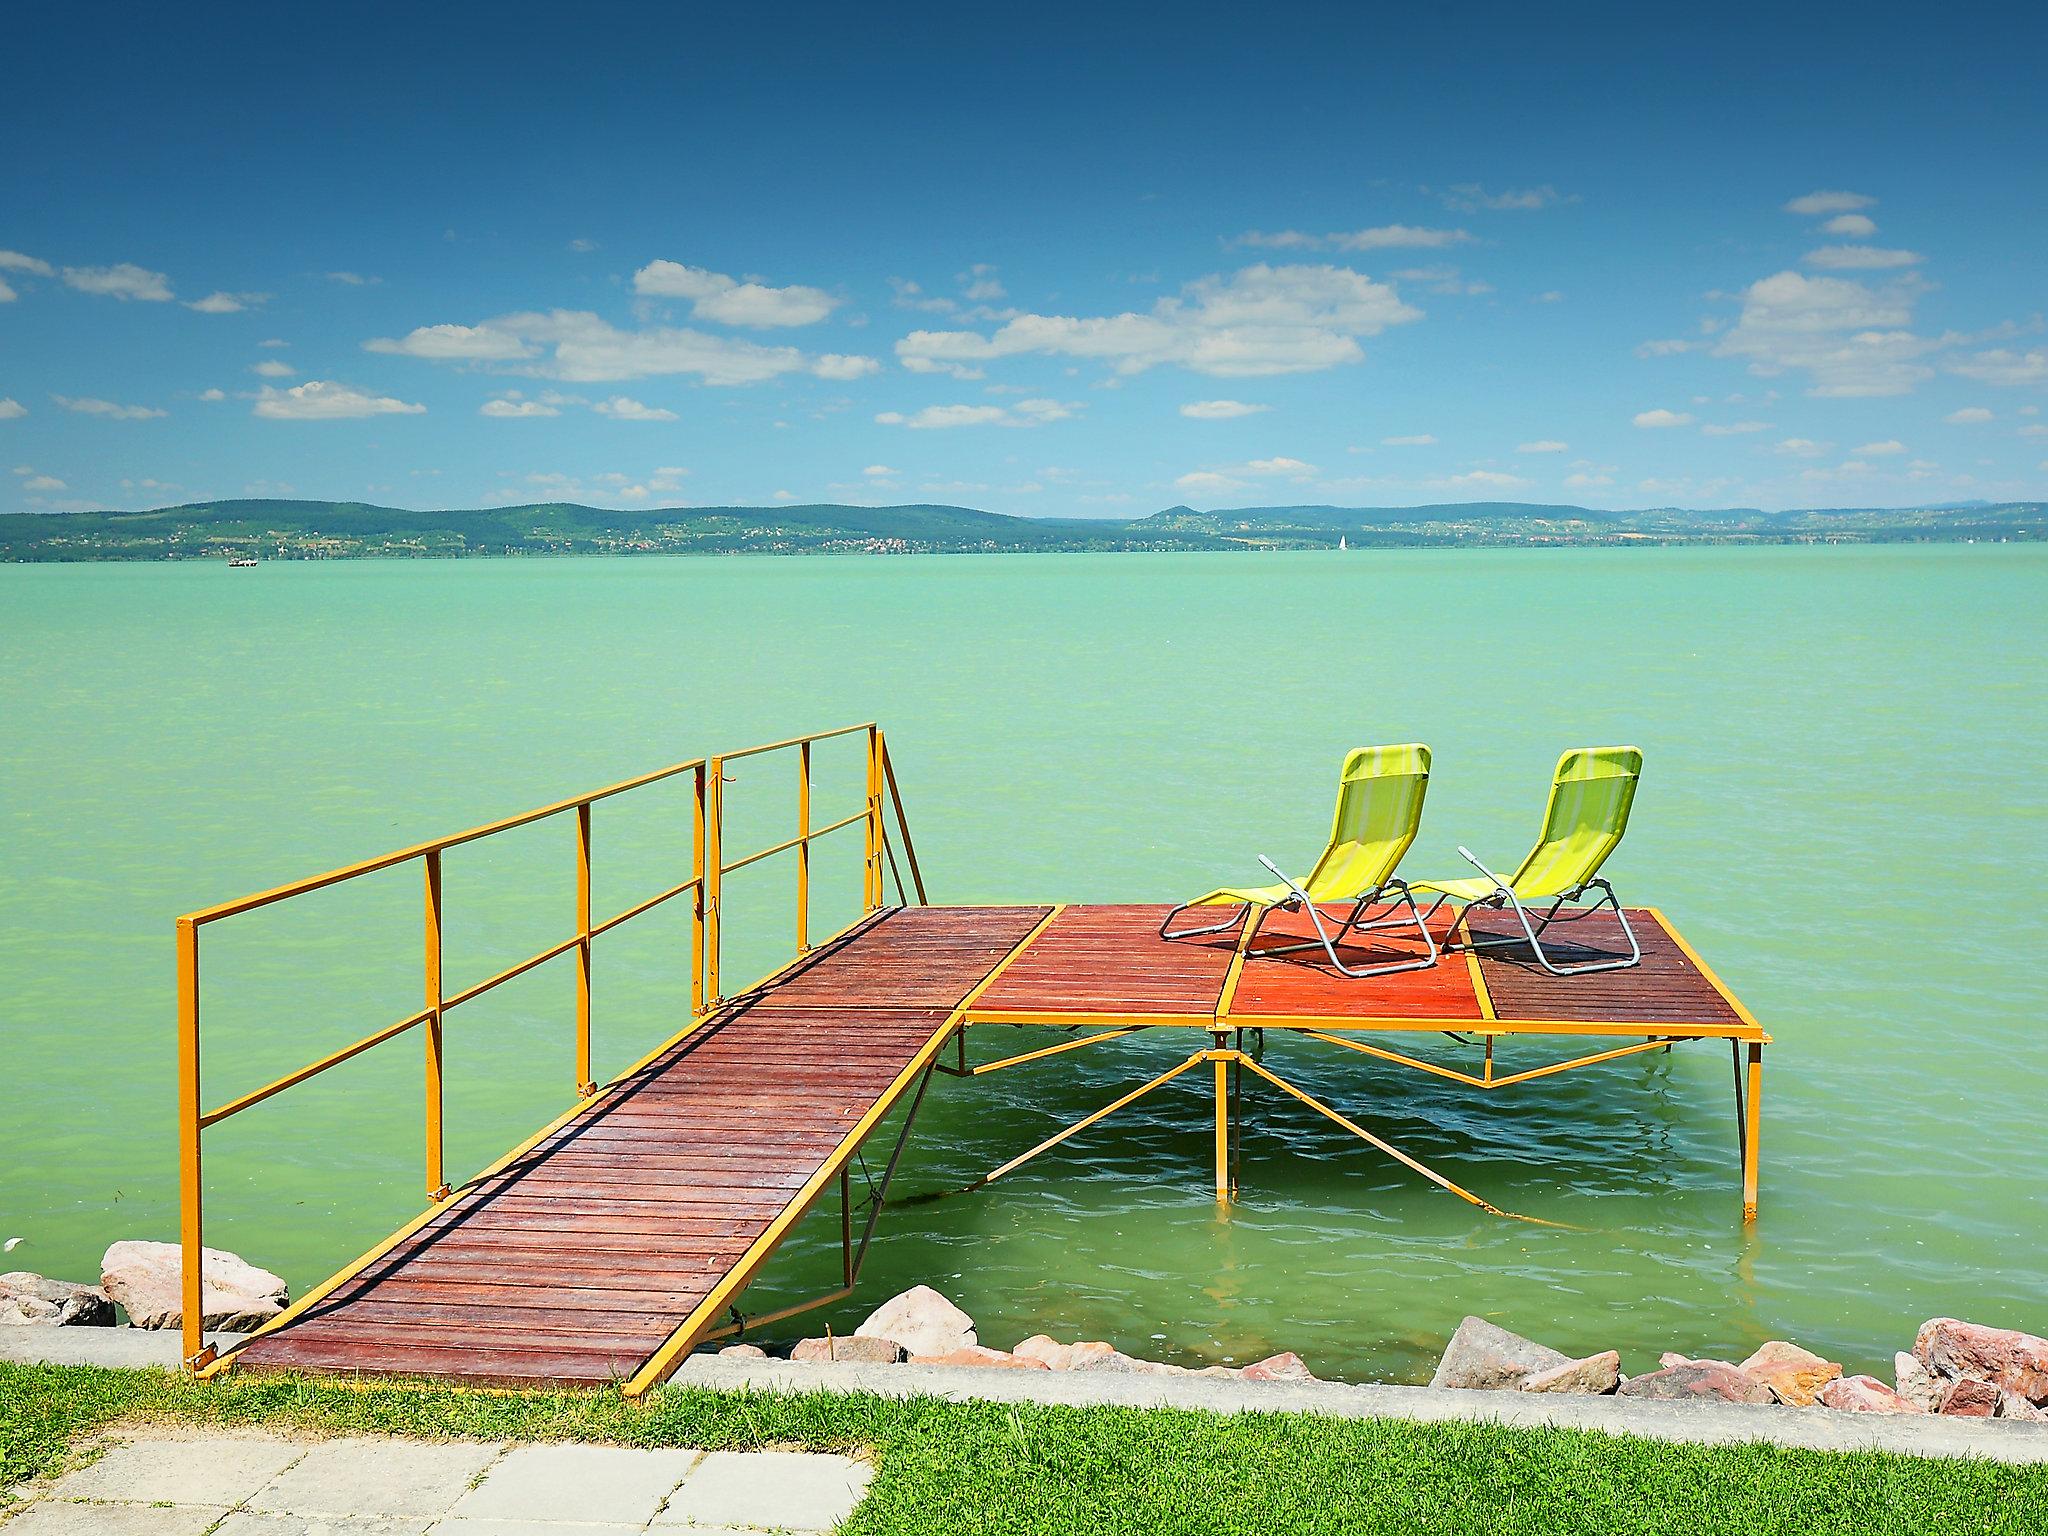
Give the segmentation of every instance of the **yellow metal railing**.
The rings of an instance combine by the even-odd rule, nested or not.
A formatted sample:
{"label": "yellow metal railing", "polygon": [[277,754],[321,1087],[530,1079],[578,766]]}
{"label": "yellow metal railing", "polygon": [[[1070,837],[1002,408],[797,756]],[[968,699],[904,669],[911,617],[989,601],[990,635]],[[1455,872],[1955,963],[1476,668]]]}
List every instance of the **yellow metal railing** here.
{"label": "yellow metal railing", "polygon": [[[201,1150],[204,1130],[417,1027],[425,1030],[425,1184],[429,1200],[441,1203],[453,1193],[443,1171],[443,1024],[448,1012],[555,958],[576,953],[575,1076],[579,1096],[596,1094],[590,1063],[592,944],[597,937],[685,893],[691,893],[691,1012],[699,1020],[721,1004],[722,879],[784,851],[797,854],[795,932],[798,955],[809,950],[811,842],[860,822],[866,828],[862,910],[868,915],[884,907],[884,864],[895,859],[884,825],[884,793],[891,800],[917,900],[924,901],[924,888],[881,728],[868,722],[674,764],[576,797],[181,916],[176,922],[184,1362],[197,1369],[214,1358],[202,1332],[203,1175]],[[423,1005],[420,1010],[211,1110],[202,1107],[200,1038],[200,932],[206,925],[417,860],[423,871]],[[453,995],[445,991],[442,964],[442,856],[447,850],[574,811],[575,817],[576,931],[568,937]],[[601,801],[687,773],[693,786],[692,876],[598,923],[591,920],[592,808]],[[797,754],[797,835],[734,860],[725,858],[723,832],[725,768],[736,761],[793,748]],[[812,825],[812,747],[817,742],[857,734],[866,735],[865,799],[861,811],[820,826]]]}

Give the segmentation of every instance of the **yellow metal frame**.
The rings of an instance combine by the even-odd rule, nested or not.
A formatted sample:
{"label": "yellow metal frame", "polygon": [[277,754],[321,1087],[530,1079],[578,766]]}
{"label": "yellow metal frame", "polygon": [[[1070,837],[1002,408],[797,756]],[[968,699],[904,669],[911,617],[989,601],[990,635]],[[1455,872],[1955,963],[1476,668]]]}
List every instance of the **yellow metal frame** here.
{"label": "yellow metal frame", "polygon": [[[443,1027],[448,1011],[573,950],[577,955],[574,1070],[577,1104],[476,1177],[494,1173],[605,1095],[590,1078],[593,940],[684,893],[691,893],[691,1024],[612,1081],[623,1081],[704,1021],[719,1006],[723,876],[793,849],[798,853],[795,966],[809,954],[810,842],[859,822],[866,828],[862,918],[835,938],[852,932],[882,909],[882,861],[888,846],[883,818],[884,785],[893,799],[895,780],[880,726],[867,722],[670,765],[575,797],[187,914],[176,920],[176,953],[181,1201],[183,1360],[188,1368],[207,1376],[231,1357],[216,1357],[203,1338],[203,1131],[416,1027],[424,1027],[424,1174],[429,1206],[418,1218],[313,1291],[260,1331],[267,1334],[296,1317],[431,1219],[453,1192],[443,1168]],[[213,923],[418,859],[423,871],[423,1008],[209,1111],[201,1098],[200,929]],[[450,996],[442,969],[442,865],[447,850],[574,811],[576,931],[568,938]],[[692,876],[598,923],[591,916],[592,807],[598,802],[687,773],[692,778]],[[792,747],[799,751],[798,835],[732,861],[721,852],[725,767],[735,762]],[[866,734],[865,798],[861,811],[823,826],[811,825],[811,748],[818,741]],[[895,809],[920,899],[923,889],[900,800]]]}
{"label": "yellow metal frame", "polygon": [[[1426,1167],[1273,1073],[1240,1048],[1245,1030],[1285,1031],[1483,1091],[1504,1088],[1697,1039],[1728,1039],[1735,1054],[1738,1128],[1744,1221],[1756,1219],[1762,1050],[1771,1037],[1657,907],[1646,909],[1736,1016],[1736,1024],[1500,1018],[1475,953],[1463,953],[1481,1017],[1425,1018],[1362,1015],[1348,1018],[1234,1013],[1233,1004],[1256,931],[1256,915],[1241,934],[1212,1014],[1174,1013],[1147,1014],[1057,1010],[980,1009],[966,1003],[962,1029],[979,1023],[1091,1030],[1075,1039],[963,1068],[964,1075],[975,1076],[1015,1067],[1160,1027],[1200,1028],[1213,1035],[1213,1048],[1202,1050],[1003,1164],[976,1183],[990,1183],[1205,1062],[1214,1065],[1216,1110],[1216,1194],[1225,1203],[1236,1190],[1229,1157],[1237,1096],[1225,1069],[1250,1070],[1446,1190],[1494,1214],[1549,1224],[1501,1210]],[[1630,1038],[1635,1042],[1508,1074],[1495,1073],[1495,1041],[1525,1034],[1603,1039]],[[1347,1036],[1377,1032],[1477,1035],[1485,1047],[1482,1074],[1475,1075]],[[1239,1049],[1224,1044],[1234,1031]]]}

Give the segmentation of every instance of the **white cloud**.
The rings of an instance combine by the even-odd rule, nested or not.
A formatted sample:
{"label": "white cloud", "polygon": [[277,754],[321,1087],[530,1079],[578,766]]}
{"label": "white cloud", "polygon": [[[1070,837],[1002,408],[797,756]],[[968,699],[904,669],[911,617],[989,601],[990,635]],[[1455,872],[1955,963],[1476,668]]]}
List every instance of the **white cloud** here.
{"label": "white cloud", "polygon": [[201,392],[197,397],[202,402],[216,403],[224,401],[227,397],[224,391],[218,388],[210,388]]}
{"label": "white cloud", "polygon": [[331,271],[324,274],[327,279],[340,285],[357,287],[375,285],[383,281],[379,277],[367,276],[351,271]]}
{"label": "white cloud", "polygon": [[388,396],[378,397],[337,382],[313,380],[284,390],[265,385],[253,409],[253,414],[264,419],[303,421],[349,419],[399,414],[408,415],[423,414],[427,407]]}
{"label": "white cloud", "polygon": [[1783,205],[1784,211],[1804,216],[1820,216],[1854,212],[1875,205],[1878,199],[1854,192],[1821,190],[1795,198]]}
{"label": "white cloud", "polygon": [[1558,303],[1564,301],[1565,295],[1561,290],[1552,289],[1541,292],[1534,297],[1534,302],[1548,304]]}
{"label": "white cloud", "polygon": [[1882,289],[1844,278],[1812,277],[1788,270],[1754,282],[1743,293],[1739,321],[1713,344],[1713,355],[1746,359],[1752,374],[1770,378],[1796,369],[1813,378],[1808,393],[1823,397],[1862,397],[1904,394],[1933,371],[1920,360],[1943,344],[1910,331],[1917,279],[1910,276]]}
{"label": "white cloud", "polygon": [[274,359],[262,361],[252,366],[251,371],[260,376],[271,378],[281,378],[294,376],[296,370],[282,362]]}
{"label": "white cloud", "polygon": [[0,279],[0,303],[8,303],[15,302],[18,297],[17,291],[3,279]]}
{"label": "white cloud", "polygon": [[1526,487],[1530,482],[1524,478],[1496,471],[1475,470],[1449,477],[1441,483],[1452,488],[1465,489],[1513,489]]}
{"label": "white cloud", "polygon": [[1857,458],[1891,456],[1901,454],[1908,451],[1903,443],[1893,439],[1866,443],[1851,450],[1852,455]]}
{"label": "white cloud", "polygon": [[734,385],[758,382],[805,369],[813,364],[799,349],[718,336],[687,328],[659,326],[623,331],[590,311],[557,310],[504,315],[475,326],[431,326],[412,332],[403,342],[371,343],[371,350],[407,352],[412,355],[493,360],[516,344],[520,372],[572,382],[609,382],[676,374],[696,374],[707,384]]}
{"label": "white cloud", "polygon": [[217,291],[199,300],[186,302],[185,307],[197,312],[211,314],[237,313],[266,301],[270,295],[262,293],[232,293],[224,291]]}
{"label": "white cloud", "polygon": [[[2023,426],[2018,430],[2018,437],[2030,439],[2048,437],[2048,424],[2035,423]],[[0,409],[0,414],[5,414],[4,409]]]}
{"label": "white cloud", "polygon": [[262,348],[277,349],[289,347],[290,343],[282,338],[273,337],[262,340],[257,345]]}
{"label": "white cloud", "polygon": [[577,237],[568,242],[568,249],[577,253],[589,253],[599,249],[599,241],[586,237]]}
{"label": "white cloud", "polygon": [[634,274],[634,290],[644,296],[680,298],[692,300],[692,313],[698,318],[728,325],[752,327],[784,327],[810,324],[825,318],[840,302],[819,288],[802,286],[776,287],[752,280],[742,281],[727,275],[666,260],[656,260]]}
{"label": "white cloud", "polygon": [[1245,472],[1258,475],[1275,475],[1300,476],[1314,473],[1315,466],[1295,458],[1283,456],[1250,461],[1242,467]]}
{"label": "white cloud", "polygon": [[817,378],[838,381],[847,381],[877,373],[881,366],[874,358],[860,355],[827,353],[820,355],[812,364],[810,370]]}
{"label": "white cloud", "polygon": [[1004,286],[995,276],[997,269],[994,265],[986,263],[976,263],[968,271],[958,275],[957,280],[962,286],[966,299],[978,302],[990,302],[1006,298],[1007,292]]}
{"label": "white cloud", "polygon": [[860,472],[865,476],[871,478],[885,478],[899,475],[901,471],[883,464],[872,464],[866,467]]}
{"label": "white cloud", "polygon": [[1247,489],[1247,483],[1223,474],[1209,471],[1198,471],[1181,475],[1174,480],[1175,487],[1185,493],[1200,496],[1211,496]]}
{"label": "white cloud", "polygon": [[1680,427],[1691,424],[1694,418],[1688,413],[1675,412],[1661,407],[1637,413],[1632,419],[1634,426],[1647,429],[1659,429]]}
{"label": "white cloud", "polygon": [[1031,314],[1017,315],[988,337],[972,331],[914,331],[896,344],[897,356],[914,372],[969,367],[992,360],[1037,353],[1105,361],[1127,376],[1167,363],[1216,377],[1248,377],[1326,369],[1362,359],[1358,339],[1421,318],[1421,312],[1404,303],[1394,289],[1347,268],[1331,266],[1268,266],[1260,263],[1229,276],[1209,276],[1186,286],[1181,295],[1161,299],[1149,312],[1087,318]]}
{"label": "white cloud", "polygon": [[1868,217],[1859,213],[1844,213],[1828,220],[1821,226],[1824,233],[1850,238],[1868,238],[1877,234],[1877,225]]}
{"label": "white cloud", "polygon": [[1015,427],[1034,426],[1069,418],[1080,408],[1079,403],[1064,403],[1047,398],[1020,400],[1013,406],[957,404],[927,407],[910,415],[894,411],[879,413],[874,418],[877,423],[925,430],[992,425]]}
{"label": "white cloud", "polygon": [[557,406],[538,400],[496,398],[485,402],[479,409],[479,414],[488,417],[502,419],[514,419],[556,417],[562,414]]}
{"label": "white cloud", "polygon": [[531,357],[535,350],[517,336],[490,323],[473,327],[456,324],[441,324],[418,327],[402,338],[376,338],[364,343],[364,350],[375,353],[403,355],[433,360],[501,361]]}
{"label": "white cloud", "polygon": [[1524,454],[1556,453],[1568,451],[1568,443],[1557,440],[1537,440],[1519,444],[1515,452]]}
{"label": "white cloud", "polygon": [[1982,382],[1998,385],[2025,385],[2048,381],[2048,349],[2033,349],[2023,353],[2001,348],[1976,353],[1966,359],[1952,361],[1947,364],[1947,371]]}
{"label": "white cloud", "polygon": [[1717,437],[1721,436],[1744,435],[1769,430],[1772,424],[1767,422],[1754,420],[1745,420],[1727,424],[1711,423],[1704,424],[1701,428],[1702,435]]}
{"label": "white cloud", "polygon": [[1611,486],[1614,482],[1613,475],[1601,473],[1575,472],[1564,479],[1563,483],[1565,487],[1573,489],[1584,489]]}
{"label": "white cloud", "polygon": [[1446,205],[1459,211],[1531,211],[1555,204],[1564,200],[1552,185],[1524,189],[1489,192],[1479,184],[1466,183],[1452,186],[1440,196]]}
{"label": "white cloud", "polygon": [[20,271],[37,276],[47,277],[55,275],[49,263],[13,250],[0,249],[0,270]]}
{"label": "white cloud", "polygon": [[1320,249],[1325,243],[1327,237],[1299,230],[1288,229],[1277,231],[1250,230],[1238,237],[1234,243],[1243,246],[1272,249]]}
{"label": "white cloud", "polygon": [[1382,437],[1381,446],[1397,447],[1408,446],[1428,446],[1436,444],[1437,438],[1432,434],[1417,434]]}
{"label": "white cloud", "polygon": [[123,405],[103,399],[90,397],[76,398],[53,395],[52,399],[65,409],[73,412],[117,420],[144,420],[164,417],[168,413],[161,409],[135,405]]}
{"label": "white cloud", "polygon": [[111,297],[122,301],[167,302],[174,298],[165,274],[148,270],[132,263],[120,263],[102,267],[66,267],[62,269],[62,280],[72,288],[85,293]]}
{"label": "white cloud", "polygon": [[1450,229],[1391,224],[1329,235],[1329,243],[1336,248],[1351,251],[1365,251],[1396,248],[1441,248],[1470,241],[1473,237],[1463,228]]}
{"label": "white cloud", "polygon": [[1836,245],[1823,247],[1807,252],[1802,259],[1807,265],[1828,270],[1886,270],[1914,266],[1923,262],[1925,257],[1913,251],[1865,246]]}
{"label": "white cloud", "polygon": [[22,483],[21,489],[28,492],[37,492],[60,491],[68,489],[66,483],[56,477],[45,474],[32,476]]}
{"label": "white cloud", "polygon": [[1214,420],[1231,419],[1268,411],[1272,408],[1264,404],[1247,403],[1229,399],[1218,399],[1190,402],[1179,406],[1179,414],[1187,418],[1199,420]]}
{"label": "white cloud", "polygon": [[1249,231],[1236,241],[1240,245],[1278,249],[1316,249],[1331,248],[1353,252],[1401,248],[1441,248],[1470,241],[1472,237],[1466,230],[1392,224],[1376,227],[1318,235],[1295,230],[1273,232]]}
{"label": "white cloud", "polygon": [[595,412],[618,420],[640,422],[671,422],[679,419],[677,413],[669,409],[650,406],[630,397],[620,395],[594,403],[592,408]]}
{"label": "white cloud", "polygon": [[1795,437],[1782,440],[1775,446],[1775,452],[1786,456],[1811,458],[1821,456],[1830,450],[1833,444]]}
{"label": "white cloud", "polygon": [[11,397],[0,397],[0,420],[6,420],[17,419],[28,414],[27,408]]}
{"label": "white cloud", "polygon": [[1979,407],[1969,407],[1956,410],[1943,418],[1945,423],[1953,425],[1968,425],[1985,423],[1994,419],[1994,413],[1987,408]]}

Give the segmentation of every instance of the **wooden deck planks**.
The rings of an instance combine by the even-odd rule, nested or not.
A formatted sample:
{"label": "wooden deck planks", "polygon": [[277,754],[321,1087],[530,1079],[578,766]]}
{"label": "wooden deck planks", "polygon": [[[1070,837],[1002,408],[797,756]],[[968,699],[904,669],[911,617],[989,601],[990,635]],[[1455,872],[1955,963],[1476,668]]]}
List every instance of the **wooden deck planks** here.
{"label": "wooden deck planks", "polygon": [[[976,1002],[976,1018],[1074,1013],[1136,1019],[1154,1015],[1213,1016],[1237,946],[1234,931],[1199,939],[1160,940],[1157,929],[1169,908],[1163,904],[1066,907]],[[1210,922],[1229,916],[1226,909],[1217,909]],[[1202,914],[1187,914],[1187,921],[1201,923]]]}
{"label": "wooden deck planks", "polygon": [[[1629,908],[1628,918],[1643,953],[1640,966],[1568,977],[1555,977],[1538,966],[1524,941],[1509,947],[1481,950],[1479,965],[1496,1013],[1503,1019],[1663,1023],[1678,1025],[1735,1025],[1742,1022],[1736,1008],[1689,957],[1657,913]],[[1544,937],[1546,952],[1561,965],[1628,954],[1628,945],[1611,913],[1602,913],[1555,927]],[[1490,912],[1473,918],[1474,932],[1520,938],[1522,932],[1511,913]]]}
{"label": "wooden deck planks", "polygon": [[757,994],[739,999],[509,1165],[463,1189],[442,1212],[283,1328],[253,1340],[235,1357],[242,1366],[430,1375],[467,1381],[600,1383],[632,1374],[757,1243],[805,1185],[852,1154],[851,1134],[948,1022],[955,1008],[1047,913],[1044,907],[905,909],[878,919]]}

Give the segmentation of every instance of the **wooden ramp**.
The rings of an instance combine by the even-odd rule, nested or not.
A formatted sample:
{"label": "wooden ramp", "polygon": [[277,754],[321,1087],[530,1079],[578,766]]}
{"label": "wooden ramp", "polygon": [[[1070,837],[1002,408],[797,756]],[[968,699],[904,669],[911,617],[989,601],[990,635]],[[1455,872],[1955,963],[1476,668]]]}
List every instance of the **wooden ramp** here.
{"label": "wooden ramp", "polygon": [[239,1366],[426,1375],[467,1381],[589,1383],[628,1380],[710,1328],[793,1223],[832,1182],[874,1124],[918,1086],[970,994],[1048,914],[1048,907],[918,907],[879,914],[752,994],[726,1006],[487,1176],[482,1177],[231,1357]]}

